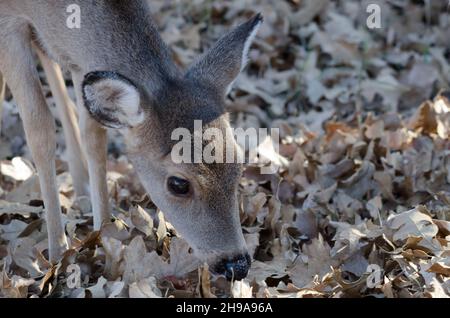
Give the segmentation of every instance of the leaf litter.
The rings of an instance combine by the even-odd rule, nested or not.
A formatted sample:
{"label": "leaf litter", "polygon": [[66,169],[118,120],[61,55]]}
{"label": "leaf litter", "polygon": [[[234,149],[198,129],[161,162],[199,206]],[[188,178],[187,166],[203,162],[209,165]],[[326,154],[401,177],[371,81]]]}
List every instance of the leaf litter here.
{"label": "leaf litter", "polygon": [[[75,198],[65,159],[64,143],[59,122],[57,172],[65,226],[71,247],[57,265],[48,263],[47,236],[38,180],[24,137],[17,109],[8,94],[4,106],[0,170],[0,297],[76,297],[80,298],[121,297],[438,297],[450,297],[450,94],[448,90],[450,81],[448,12],[444,2],[429,2],[428,6],[416,1],[376,1],[382,8],[383,28],[370,30],[365,27],[367,1],[297,1],[259,0],[216,2],[202,0],[172,3],[157,0],[150,3],[163,38],[167,41],[178,64],[185,66],[229,28],[257,12],[263,12],[265,21],[250,51],[250,64],[236,82],[227,102],[233,126],[279,128],[281,141],[279,155],[263,142],[260,146],[264,155],[259,164],[246,166],[239,188],[240,216],[246,241],[254,260],[247,279],[232,283],[210,273],[207,265],[198,261],[187,244],[145,194],[123,152],[123,140],[114,132],[109,132],[108,186],[112,204],[112,219],[98,232],[93,231],[91,207],[88,197]],[[276,174],[262,175],[259,168],[268,160],[276,162],[279,168]]]}

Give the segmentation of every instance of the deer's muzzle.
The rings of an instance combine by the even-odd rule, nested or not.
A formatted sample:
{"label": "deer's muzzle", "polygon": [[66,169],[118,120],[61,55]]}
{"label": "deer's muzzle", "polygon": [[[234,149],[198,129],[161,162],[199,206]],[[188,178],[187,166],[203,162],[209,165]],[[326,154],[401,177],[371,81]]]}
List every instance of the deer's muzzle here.
{"label": "deer's muzzle", "polygon": [[225,258],[221,260],[215,265],[211,269],[218,274],[225,275],[228,280],[240,280],[246,277],[250,268],[251,264],[251,259],[248,253],[246,253],[230,258]]}

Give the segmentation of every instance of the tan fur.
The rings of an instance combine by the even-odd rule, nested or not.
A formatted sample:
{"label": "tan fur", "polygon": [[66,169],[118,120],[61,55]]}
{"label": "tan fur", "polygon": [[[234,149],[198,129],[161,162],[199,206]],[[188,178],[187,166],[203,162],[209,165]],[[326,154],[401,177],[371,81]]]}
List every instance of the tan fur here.
{"label": "tan fur", "polygon": [[1,118],[3,111],[3,102],[5,98],[5,93],[6,83],[3,78],[2,74],[0,72],[0,131],[1,133],[2,122]]}
{"label": "tan fur", "polygon": [[[39,79],[33,60],[29,30],[19,21],[12,19],[2,25],[7,29],[11,28],[20,34],[19,38],[15,32],[14,36],[2,34],[0,38],[0,68],[17,102],[28,142],[39,176],[40,185],[46,210],[47,228],[49,235],[49,252],[51,261],[56,261],[67,247],[67,243],[63,228],[56,180],[55,165],[55,151],[56,143],[54,127],[54,120],[47,106],[41,87]],[[22,64],[16,64],[17,59]]]}
{"label": "tan fur", "polygon": [[51,60],[38,48],[35,48],[47,77],[48,82],[56,105],[62,126],[67,149],[67,157],[69,166],[69,170],[72,177],[76,196],[83,196],[89,194],[88,188],[89,178],[87,170],[87,166],[84,153],[81,148],[80,133],[77,121],[78,121],[73,101],[69,98],[62,73],[58,64]]}

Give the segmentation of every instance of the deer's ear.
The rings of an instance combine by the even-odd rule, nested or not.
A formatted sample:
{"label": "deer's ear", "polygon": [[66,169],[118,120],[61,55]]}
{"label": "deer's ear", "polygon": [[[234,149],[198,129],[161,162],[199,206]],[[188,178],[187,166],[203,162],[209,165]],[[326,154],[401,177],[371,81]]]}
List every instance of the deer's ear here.
{"label": "deer's ear", "polygon": [[144,121],[144,113],[141,107],[140,100],[140,94],[136,86],[130,80],[115,72],[99,71],[87,73],[82,84],[82,93],[85,106],[93,118],[106,127],[115,128],[128,128],[135,127]]}
{"label": "deer's ear", "polygon": [[191,66],[187,72],[186,76],[194,80],[206,81],[215,87],[224,94],[228,93],[232,83],[246,65],[248,61],[248,52],[251,44],[259,28],[263,21],[263,17],[258,14],[246,22],[238,26],[230,32],[221,37],[214,45]]}

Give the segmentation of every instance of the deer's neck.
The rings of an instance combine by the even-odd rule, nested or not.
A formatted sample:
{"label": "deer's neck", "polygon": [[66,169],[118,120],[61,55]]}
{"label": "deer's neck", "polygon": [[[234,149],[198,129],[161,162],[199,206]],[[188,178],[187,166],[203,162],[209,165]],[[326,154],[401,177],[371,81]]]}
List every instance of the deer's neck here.
{"label": "deer's neck", "polygon": [[[139,84],[147,83],[156,86],[159,81],[177,76],[179,71],[172,61],[170,51],[164,43],[159,34],[155,25],[151,19],[150,12],[146,2],[141,0],[125,1],[107,0],[109,1],[89,1],[81,2],[81,27],[77,29],[71,29],[65,26],[64,4],[71,1],[54,2],[52,8],[44,2],[30,10],[31,20],[41,43],[46,51],[60,63],[73,71],[83,74],[100,70],[117,72]],[[43,19],[41,13],[45,12],[48,19]],[[44,12],[36,12],[40,10]]]}

